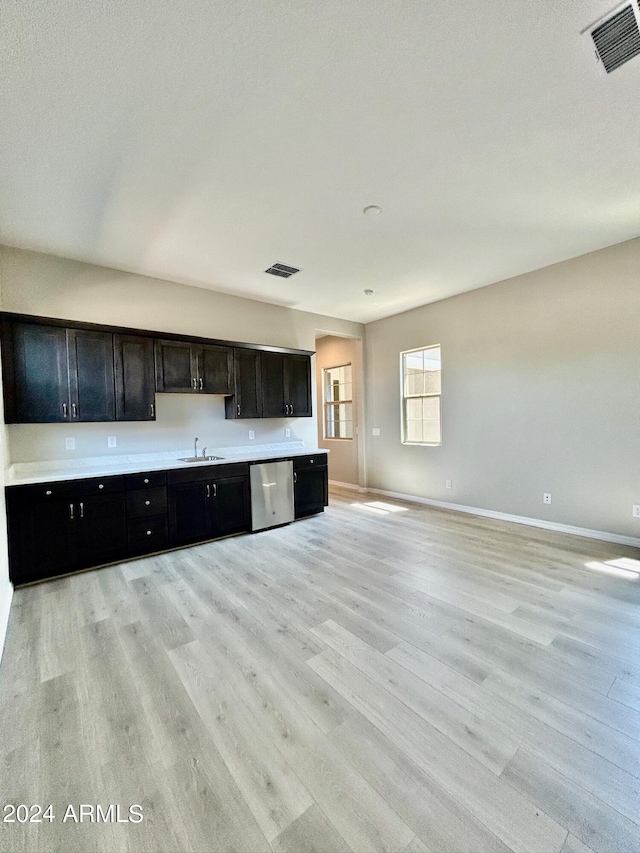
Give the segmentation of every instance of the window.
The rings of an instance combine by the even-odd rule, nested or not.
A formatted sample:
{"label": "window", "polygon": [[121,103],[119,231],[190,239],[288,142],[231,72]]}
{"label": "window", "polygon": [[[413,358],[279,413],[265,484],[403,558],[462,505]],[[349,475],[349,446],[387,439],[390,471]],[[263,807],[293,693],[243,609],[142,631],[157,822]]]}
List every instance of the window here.
{"label": "window", "polygon": [[323,372],[324,413],[324,439],[352,439],[353,435],[352,371],[351,364],[347,364],[336,367],[325,368]]}
{"label": "window", "polygon": [[432,444],[441,444],[441,350],[440,345],[401,353],[402,389],[402,442],[412,444]]}

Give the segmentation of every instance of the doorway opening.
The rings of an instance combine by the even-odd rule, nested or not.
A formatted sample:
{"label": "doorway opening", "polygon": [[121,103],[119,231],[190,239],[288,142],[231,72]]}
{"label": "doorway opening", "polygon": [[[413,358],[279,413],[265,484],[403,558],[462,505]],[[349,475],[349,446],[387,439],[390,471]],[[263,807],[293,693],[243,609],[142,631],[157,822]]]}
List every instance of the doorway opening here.
{"label": "doorway opening", "polygon": [[362,389],[362,339],[316,331],[316,367],[318,447],[330,451],[328,455],[329,479],[331,485],[355,489],[364,487],[363,421],[364,403]]}

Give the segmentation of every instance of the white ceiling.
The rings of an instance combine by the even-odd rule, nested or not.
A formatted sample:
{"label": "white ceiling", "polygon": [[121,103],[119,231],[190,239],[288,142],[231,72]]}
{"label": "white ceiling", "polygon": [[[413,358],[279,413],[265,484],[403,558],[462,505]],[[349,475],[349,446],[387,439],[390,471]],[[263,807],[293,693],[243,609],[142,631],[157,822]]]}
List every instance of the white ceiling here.
{"label": "white ceiling", "polygon": [[[612,0],[279,0],[5,0],[1,3],[0,242],[321,313],[366,322],[640,235],[640,58],[605,76],[580,30],[613,7]],[[288,281],[262,272],[275,261],[304,269]],[[384,208],[380,217],[364,217],[361,209],[372,203]]]}

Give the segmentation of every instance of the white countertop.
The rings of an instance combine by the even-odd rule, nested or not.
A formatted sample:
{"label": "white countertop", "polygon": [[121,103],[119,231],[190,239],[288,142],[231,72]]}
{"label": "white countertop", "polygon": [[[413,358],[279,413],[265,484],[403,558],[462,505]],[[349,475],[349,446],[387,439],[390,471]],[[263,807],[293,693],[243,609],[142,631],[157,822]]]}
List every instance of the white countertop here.
{"label": "white countertop", "polygon": [[118,456],[91,457],[69,460],[59,460],[13,464],[5,471],[5,485],[10,486],[64,481],[78,479],[153,471],[229,464],[237,462],[255,462],[278,458],[328,453],[327,449],[305,448],[302,441],[259,445],[251,448],[243,447],[208,448],[210,454],[223,457],[219,460],[188,463],[179,458],[193,456],[193,449],[187,450]]}

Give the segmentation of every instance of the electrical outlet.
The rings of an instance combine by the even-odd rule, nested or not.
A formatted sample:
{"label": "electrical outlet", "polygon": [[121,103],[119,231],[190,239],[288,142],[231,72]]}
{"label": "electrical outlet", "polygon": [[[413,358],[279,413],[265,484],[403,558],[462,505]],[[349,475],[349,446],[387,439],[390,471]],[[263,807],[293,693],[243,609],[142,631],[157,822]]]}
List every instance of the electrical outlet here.
{"label": "electrical outlet", "polygon": [[640,518],[640,505],[633,505],[632,510],[632,514],[634,518]]}
{"label": "electrical outlet", "polygon": [[289,428],[285,428],[285,437],[288,438],[291,436],[291,431]]}
{"label": "electrical outlet", "polygon": [[546,504],[551,504],[552,500],[552,498],[551,493],[543,493],[543,503]]}
{"label": "electrical outlet", "polygon": [[75,438],[73,437],[69,437],[65,438],[65,450],[75,450]]}
{"label": "electrical outlet", "polygon": [[115,448],[116,446],[116,436],[108,436],[107,439],[107,444],[108,448]]}
{"label": "electrical outlet", "polygon": [[255,438],[255,431],[253,430],[249,430],[249,440],[254,440]]}
{"label": "electrical outlet", "polygon": [[380,428],[372,428],[372,435],[375,436],[380,436]]}
{"label": "electrical outlet", "polygon": [[445,482],[446,489],[451,489],[452,487],[452,483],[451,479],[447,479]]}

